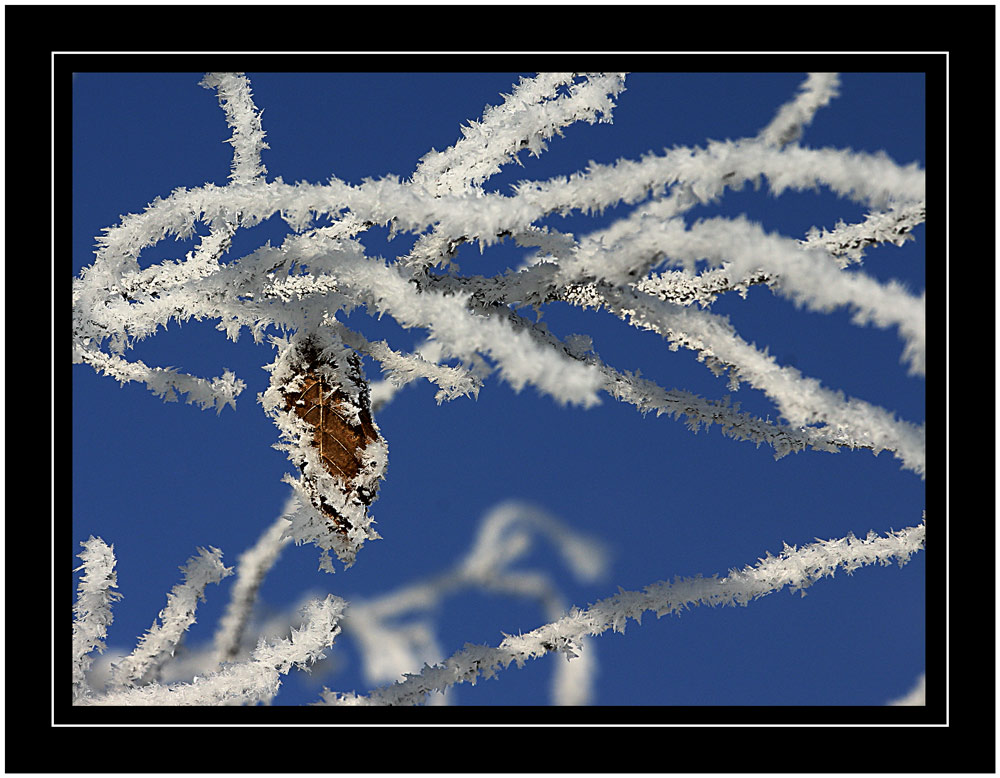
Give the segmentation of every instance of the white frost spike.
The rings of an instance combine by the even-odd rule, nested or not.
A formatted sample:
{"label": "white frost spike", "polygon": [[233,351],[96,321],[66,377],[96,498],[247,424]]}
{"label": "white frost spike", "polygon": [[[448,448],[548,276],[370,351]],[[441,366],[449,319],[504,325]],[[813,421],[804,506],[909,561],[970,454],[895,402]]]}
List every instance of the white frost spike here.
{"label": "white frost spike", "polygon": [[288,452],[289,458],[300,470],[301,478],[290,482],[320,516],[308,511],[298,511],[288,534],[300,541],[307,540],[335,553],[348,567],[365,541],[378,538],[366,509],[376,498],[380,481],[387,469],[387,446],[372,416],[368,385],[363,375],[358,354],[334,337],[313,330],[297,334],[287,341],[276,341],[281,351],[271,367],[271,384],[260,400],[281,431],[282,442],[275,447]]}

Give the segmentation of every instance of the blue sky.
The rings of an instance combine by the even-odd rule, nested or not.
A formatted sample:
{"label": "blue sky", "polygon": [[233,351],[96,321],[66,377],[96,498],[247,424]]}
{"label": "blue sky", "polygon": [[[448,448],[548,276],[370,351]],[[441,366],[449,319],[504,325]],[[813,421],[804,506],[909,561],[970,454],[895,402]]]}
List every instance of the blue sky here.
{"label": "blue sky", "polygon": [[[529,387],[519,393],[493,378],[478,395],[438,406],[426,381],[406,388],[377,417],[391,453],[388,476],[372,509],[383,539],[365,546],[351,570],[319,573],[315,547],[288,547],[261,590],[263,616],[294,605],[305,592],[371,598],[450,567],[472,543],[479,519],[502,500],[529,501],[581,532],[606,539],[612,562],[606,579],[581,585],[543,541],[519,567],[547,570],[571,604],[582,606],[617,592],[680,576],[723,574],[791,544],[917,525],[925,504],[924,483],[889,454],[803,452],[774,461],[771,450],[724,438],[716,428],[693,435],[680,420],[645,416],[607,396],[592,410],[563,407]],[[255,398],[265,387],[273,350],[245,334],[234,344],[210,322],[189,321],[137,344],[130,357],[210,378],[229,368],[248,384],[236,405],[217,415],[183,403],[163,403],[139,384],[120,385],[82,365],[73,366],[73,550],[92,533],[115,545],[120,592],[108,645],[129,650],[161,609],[182,565],[198,546],[217,546],[230,565],[280,513],[289,491],[279,478],[291,468]],[[599,637],[593,645],[600,666],[594,702],[603,705],[878,705],[907,692],[924,668],[924,554],[903,567],[869,568],[816,583],[804,597],[781,591],[743,608],[699,608]],[[332,175],[351,183],[389,174],[406,177],[431,146],[441,151],[460,138],[460,126],[509,93],[518,73],[250,73],[249,77],[270,147],[262,156],[270,178],[324,182]],[[214,93],[199,86],[200,73],[79,73],[73,83],[73,273],[92,262],[95,235],[178,186],[225,185],[231,160],[230,133]],[[516,180],[548,178],[674,146],[755,135],[795,93],[805,73],[638,73],[629,76],[610,125],[571,125],[543,154],[490,179],[486,188],[506,192]],[[924,380],[907,376],[896,331],[853,326],[848,312],[810,313],[757,288],[745,300],[721,298],[712,310],[729,316],[741,335],[829,387],[885,408],[913,423],[924,422]],[[923,74],[843,73],[840,97],[816,114],[802,144],[885,152],[898,163],[925,162]],[[638,370],[661,385],[719,399],[731,392],[688,352],[671,352],[659,337],[592,311],[550,305],[543,318],[557,335],[588,332],[600,357],[620,370]],[[773,195],[748,189],[692,213],[692,218],[742,214],[790,237],[862,218],[864,208],[824,191]],[[446,600],[437,614],[438,640],[448,656],[469,642],[495,645],[507,634],[539,627],[545,617],[534,605],[471,592]],[[456,692],[456,703],[472,705],[546,704],[551,667],[549,658]],[[354,648],[345,644],[316,676],[288,677],[276,704],[316,700],[316,684],[342,691],[367,691]],[[863,271],[880,280],[898,279],[916,294],[925,287],[924,226],[911,243],[868,250]],[[507,246],[486,251],[465,246],[457,257],[464,272],[481,274],[517,265],[522,255]],[[411,348],[423,335],[355,312],[347,324],[400,349]],[[188,640],[194,645],[211,638],[233,580],[208,591]],[[230,259],[283,236],[285,224],[274,218],[234,241]],[[594,217],[553,217],[547,224],[580,235],[628,213],[625,207]],[[141,265],[184,255],[193,245],[167,240],[141,254]],[[732,398],[759,415],[777,414],[765,397],[745,386]],[[404,249],[373,229],[364,240],[370,253],[391,256]],[[378,367],[366,362],[369,380],[379,379]]]}

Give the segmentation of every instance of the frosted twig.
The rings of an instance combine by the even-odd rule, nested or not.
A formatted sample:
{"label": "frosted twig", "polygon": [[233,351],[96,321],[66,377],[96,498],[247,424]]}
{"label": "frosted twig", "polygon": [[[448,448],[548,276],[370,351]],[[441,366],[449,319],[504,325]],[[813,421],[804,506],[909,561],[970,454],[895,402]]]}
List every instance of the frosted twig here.
{"label": "frosted twig", "polygon": [[759,133],[758,138],[767,145],[781,147],[800,138],[803,132],[803,128],[811,122],[817,110],[826,105],[839,95],[840,79],[837,73],[816,72],[809,73],[806,81],[799,87],[799,92],[793,100],[781,106],[772,121]]}
{"label": "frosted twig", "polygon": [[74,612],[72,647],[72,671],[74,700],[79,700],[91,693],[86,681],[86,674],[93,660],[92,651],[103,652],[108,628],[113,621],[112,606],[122,595],[114,590],[117,586],[117,575],[114,570],[115,562],[113,546],[108,546],[102,539],[91,536],[88,541],[80,542],[84,549],[78,556],[83,562],[75,571],[84,571],[80,578]]}
{"label": "frosted twig", "polygon": [[236,568],[236,579],[233,583],[229,603],[216,631],[214,641],[217,665],[237,659],[246,626],[249,621],[258,592],[264,578],[278,559],[283,548],[290,540],[283,535],[289,523],[284,515],[296,505],[294,498],[290,498],[282,515],[265,530],[255,545],[238,557]]}
{"label": "frosted twig", "polygon": [[181,569],[185,581],[175,586],[167,596],[167,606],[159,613],[160,624],[154,623],[140,639],[137,647],[131,654],[115,663],[112,670],[112,688],[121,689],[149,680],[163,662],[173,654],[185,632],[195,621],[198,600],[204,600],[204,590],[210,584],[217,583],[232,573],[232,568],[226,568],[221,561],[221,551],[212,547],[210,551],[200,547],[197,556],[192,556]]}
{"label": "frosted twig", "polygon": [[228,125],[234,129],[233,137],[228,141],[234,148],[234,159],[230,179],[236,184],[249,184],[266,176],[266,169],[260,159],[261,151],[269,146],[263,141],[266,134],[262,128],[260,114],[253,102],[249,81],[243,73],[208,73],[200,83],[207,89],[216,89],[220,104],[226,114]]}
{"label": "frosted twig", "polygon": [[151,684],[87,699],[83,704],[106,706],[167,706],[243,704],[268,704],[278,691],[282,677],[295,667],[305,667],[324,657],[323,651],[331,646],[340,630],[338,623],[347,604],[341,599],[329,594],[324,601],[315,600],[304,609],[302,626],[298,629],[292,628],[290,639],[281,639],[268,643],[262,641],[247,661],[227,665],[218,671],[195,679],[191,683]]}
{"label": "frosted twig", "polygon": [[[543,73],[534,78],[523,78],[501,105],[487,108],[480,123],[472,121],[462,128],[463,138],[444,152],[431,151],[422,158],[412,178],[412,184],[436,195],[461,192],[468,187],[478,186],[500,170],[500,165],[516,159],[518,152],[526,148],[535,157],[546,148],[545,140],[578,120],[610,122],[613,105],[611,98],[624,90],[624,74],[581,74],[585,80],[574,84],[575,73]],[[568,88],[568,94],[558,94],[559,88]]]}
{"label": "frosted twig", "polygon": [[219,413],[227,405],[235,406],[235,399],[247,385],[230,370],[225,370],[222,376],[208,380],[180,373],[171,368],[150,367],[141,361],[129,361],[115,355],[75,344],[74,353],[78,362],[89,364],[101,373],[113,377],[121,383],[132,381],[144,383],[154,395],[161,397],[166,401],[177,401],[178,393],[187,395],[187,402],[205,409],[213,408]]}
{"label": "frosted twig", "polygon": [[778,366],[774,358],[740,338],[726,319],[710,312],[685,308],[628,290],[602,285],[591,284],[568,288],[566,299],[578,305],[604,307],[641,329],[652,330],[668,338],[675,347],[681,346],[693,350],[718,374],[727,369],[731,371],[731,388],[736,389],[741,380],[764,392],[772,399],[792,427],[798,429],[819,425],[822,438],[835,445],[870,448],[876,453],[889,449],[907,468],[923,475],[925,455],[923,427],[899,420],[891,413],[865,402],[822,387],[819,381],[804,376],[793,366]]}
{"label": "frosted twig", "polygon": [[807,248],[819,247],[827,251],[841,268],[861,261],[866,247],[886,243],[892,243],[900,247],[913,238],[912,229],[925,221],[926,205],[922,201],[868,214],[862,222],[855,224],[846,224],[841,221],[830,232],[813,227],[800,243]]}
{"label": "frosted twig", "polygon": [[[481,184],[525,150],[539,155],[550,140],[573,122],[609,122],[626,74],[549,73],[522,80],[447,150],[425,154],[408,181],[392,176],[351,184],[332,176],[324,184],[268,181],[261,157],[266,137],[246,77],[241,73],[209,73],[201,84],[216,91],[232,134],[233,170],[228,184],[175,189],[99,235],[95,261],[73,283],[73,360],[122,381],[140,381],[165,401],[179,398],[218,411],[234,403],[246,384],[227,369],[211,380],[125,358],[129,348],[173,322],[209,319],[234,342],[246,326],[257,343],[284,343],[306,331],[335,333],[342,350],[376,359],[394,388],[423,377],[438,386],[437,401],[476,395],[493,371],[517,392],[530,384],[559,402],[591,407],[599,403],[601,390],[640,409],[684,415],[692,428],[718,423],[726,436],[771,444],[777,455],[810,447],[831,452],[842,446],[892,450],[908,469],[924,474],[924,429],[819,384],[745,341],[726,320],[690,306],[758,283],[814,312],[846,307],[857,323],[896,328],[903,342],[902,358],[918,376],[926,370],[925,297],[861,274],[840,271],[870,244],[904,241],[924,217],[925,173],[917,163],[902,165],[881,154],[804,147],[795,142],[816,112],[838,94],[837,74],[813,73],[756,137],[672,149],[633,160],[591,165],[572,175],[519,183],[511,194],[484,191]],[[732,390],[745,382],[767,394],[783,417],[780,424],[740,412],[737,405],[667,389],[601,362],[586,335],[557,338],[515,312],[518,305],[542,306],[559,301],[600,309],[667,338],[671,348],[689,348],[718,375],[727,370]],[[713,219],[688,225],[690,210],[750,183],[780,193],[821,187],[874,209],[860,224],[810,232],[804,241],[771,234],[743,219]],[[306,506],[290,511],[290,538],[320,545],[322,569],[332,569],[327,550],[353,562],[359,536],[373,537],[369,524],[338,525],[358,538],[332,538],[324,517]],[[460,246],[477,243],[481,249],[507,241],[539,250],[518,269],[487,276],[462,276],[454,261]],[[422,333],[423,350],[376,341],[348,327],[343,317],[358,310]],[[627,216],[579,238],[538,223],[551,214],[591,213],[620,205],[636,205]],[[222,263],[236,232],[278,215],[293,230],[279,246],[266,245]],[[308,432],[276,385],[263,404],[275,416],[281,435],[297,434],[303,443],[301,465],[313,467]],[[206,226],[209,232],[185,258],[140,267],[139,254],[166,238],[195,239]],[[388,258],[370,255],[360,235],[384,225],[393,237],[410,233],[413,245]],[[650,275],[673,266],[685,272]],[[713,268],[693,276],[706,259]],[[331,394],[314,407],[327,408]]]}
{"label": "frosted twig", "polygon": [[480,678],[489,679],[514,662],[519,668],[527,661],[556,651],[571,657],[577,653],[581,639],[611,630],[623,633],[629,618],[641,623],[642,613],[652,611],[658,616],[673,614],[697,605],[746,605],[751,601],[788,587],[792,592],[804,589],[841,568],[849,574],[864,565],[897,563],[902,566],[924,546],[925,527],[923,523],[882,537],[871,531],[863,541],[851,535],[839,539],[822,541],[799,548],[786,546],[776,558],[769,554],[754,566],[732,571],[724,578],[675,578],[673,582],[658,582],[638,591],[622,591],[585,609],[574,608],[562,618],[523,635],[507,637],[496,647],[468,645],[443,663],[427,667],[402,681],[375,689],[368,695],[324,693],[325,703],[339,705],[419,705],[431,691],[441,691],[459,683],[476,683]]}

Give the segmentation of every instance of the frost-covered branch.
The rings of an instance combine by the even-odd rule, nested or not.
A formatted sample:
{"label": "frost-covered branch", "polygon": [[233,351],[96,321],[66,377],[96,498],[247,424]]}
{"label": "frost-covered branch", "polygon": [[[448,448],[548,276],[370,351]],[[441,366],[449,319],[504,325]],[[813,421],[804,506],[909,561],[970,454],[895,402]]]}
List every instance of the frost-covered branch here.
{"label": "frost-covered branch", "polygon": [[[131,358],[137,344],[175,323],[210,321],[233,342],[246,330],[269,354],[260,360],[272,378],[256,400],[276,425],[278,444],[299,471],[284,477],[294,491],[282,515],[240,559],[231,602],[196,677],[188,683],[163,683],[163,671],[192,623],[205,587],[231,574],[215,548],[189,560],[162,613],[131,654],[113,663],[108,689],[90,688],[92,653],[103,649],[117,587],[113,550],[96,537],[84,543],[73,636],[73,698],[78,704],[123,705],[255,704],[272,700],[283,674],[321,658],[341,629],[358,643],[371,684],[406,679],[363,696],[329,692],[333,704],[407,704],[552,652],[575,659],[558,664],[554,695],[561,705],[586,702],[593,653],[583,642],[653,610],[658,616],[700,604],[742,604],[783,588],[802,589],[836,570],[905,561],[924,544],[924,525],[859,541],[852,536],[790,549],[723,577],[678,579],[570,610],[548,574],[513,567],[538,536],[548,537],[578,578],[593,579],[604,562],[594,545],[542,512],[517,504],[501,505],[486,518],[470,552],[445,571],[352,606],[334,596],[311,602],[290,639],[261,640],[247,658],[247,636],[259,587],[287,543],[310,543],[321,549],[319,568],[333,573],[332,553],[348,568],[365,542],[380,537],[368,512],[388,471],[390,441],[383,438],[375,416],[399,388],[424,379],[436,387],[436,403],[480,396],[495,376],[516,392],[531,386],[557,403],[590,408],[607,399],[683,420],[692,431],[715,424],[728,438],[770,446],[777,457],[796,451],[888,450],[922,478],[925,468],[925,428],[784,365],[709,308],[722,296],[743,297],[754,286],[811,312],[849,311],[855,324],[895,330],[911,375],[924,376],[926,363],[925,294],[868,276],[859,267],[869,246],[902,246],[925,219],[925,172],[884,155],[802,145],[803,131],[843,88],[836,73],[811,73],[761,130],[750,137],[673,148],[607,164],[580,162],[576,172],[487,192],[483,184],[526,152],[535,157],[578,122],[611,124],[617,100],[627,98],[625,73],[544,73],[522,78],[443,152],[431,149],[412,164],[410,176],[286,184],[263,165],[266,133],[247,78],[243,73],[208,73],[200,83],[217,94],[233,151],[229,182],[169,191],[99,234],[93,262],[73,280],[72,359],[118,381],[141,383],[166,402],[180,399],[218,413],[235,404],[247,382],[220,364],[213,379]],[[605,361],[589,334],[557,336],[539,321],[547,306],[567,303],[662,336],[667,350],[688,349],[734,393],[745,383],[774,403],[777,421],[741,411],[739,402],[669,388]],[[534,600],[550,623],[491,648],[470,645],[443,663],[428,612],[451,594],[471,587]],[[798,236],[771,233],[743,218],[693,219],[695,211],[749,185],[776,197],[787,191],[826,190],[869,209],[854,224],[818,225]],[[287,224],[287,235],[238,256],[230,255],[238,234],[274,217]],[[615,208],[616,219],[583,235],[560,231],[542,221],[552,215],[593,214]],[[488,259],[461,259],[479,272],[462,272],[456,261],[463,247],[478,246],[480,253],[502,245],[519,256],[496,271]],[[139,263],[142,252],[168,238],[194,241],[186,256]],[[375,256],[361,238],[383,227],[402,249]],[[391,319],[408,337],[371,338],[364,317]],[[361,356],[380,367],[385,381],[370,387]]]}
{"label": "frost-covered branch", "polygon": [[304,668],[324,657],[324,650],[331,646],[340,630],[338,624],[345,606],[343,599],[330,595],[321,601],[315,601],[304,609],[302,627],[292,629],[290,638],[261,643],[247,661],[224,665],[219,671],[195,678],[191,683],[148,684],[132,689],[117,691],[87,699],[84,704],[106,706],[126,706],[143,705],[166,706],[248,704],[269,703],[279,690],[282,675],[286,675],[294,668]]}
{"label": "frost-covered branch", "polygon": [[901,246],[914,238],[912,231],[916,226],[924,222],[926,214],[925,202],[920,202],[868,214],[863,222],[849,225],[840,220],[832,231],[813,227],[801,243],[805,248],[820,247],[827,251],[835,260],[840,268],[844,268],[853,263],[860,263],[866,247],[887,243]]}
{"label": "frost-covered branch", "polygon": [[558,651],[574,662],[581,639],[608,631],[623,632],[629,619],[641,623],[642,613],[653,612],[658,616],[674,614],[698,605],[748,605],[751,601],[788,587],[793,592],[803,590],[824,577],[832,577],[839,568],[849,575],[861,567],[874,564],[902,566],[924,546],[925,527],[923,523],[882,537],[871,531],[863,541],[851,535],[798,548],[788,546],[776,557],[769,553],[755,565],[732,571],[725,577],[675,578],[673,582],[658,582],[638,591],[622,591],[585,609],[573,609],[560,619],[525,634],[507,637],[496,647],[468,645],[443,663],[427,667],[399,682],[376,689],[367,695],[325,693],[324,698],[329,705],[410,705],[422,703],[429,693],[444,690],[458,683],[471,683],[490,678],[513,663],[520,667],[527,661]]}
{"label": "frost-covered branch", "polygon": [[[418,670],[423,663],[435,661],[442,655],[429,614],[441,608],[445,600],[459,592],[475,589],[538,602],[545,618],[556,619],[565,611],[566,603],[549,575],[544,572],[513,567],[514,563],[528,554],[541,536],[552,543],[574,576],[581,581],[593,581],[606,572],[607,556],[602,546],[534,507],[512,501],[496,506],[482,520],[473,547],[450,570],[409,584],[370,600],[354,600],[344,624],[345,636],[357,641],[363,657],[365,677],[372,683],[391,681]],[[557,666],[553,680],[553,704],[586,704],[591,683],[593,656],[585,662]]]}
{"label": "frost-covered branch", "polygon": [[[516,195],[509,209],[537,217],[554,212],[567,213],[572,210],[599,211],[620,203],[633,204],[662,193],[666,188],[682,184],[698,202],[708,203],[721,196],[727,188],[737,190],[747,183],[764,180],[776,197],[787,190],[807,190],[822,186],[843,197],[877,208],[884,208],[895,202],[915,202],[925,200],[925,173],[914,164],[902,168],[883,154],[871,154],[832,149],[811,149],[793,145],[781,150],[766,146],[755,139],[742,141],[709,142],[705,148],[674,147],[661,156],[649,155],[638,161],[621,160],[613,165],[590,164],[585,172],[543,182],[522,182],[516,188]],[[493,204],[489,199],[481,199],[476,210],[485,216]],[[496,223],[500,232],[511,227],[498,218]]]}
{"label": "frost-covered branch", "polygon": [[[519,162],[517,154],[526,148],[532,156],[539,156],[546,147],[545,141],[577,121],[610,122],[614,104],[611,99],[624,89],[624,73],[607,74],[543,73],[534,78],[523,78],[510,95],[504,95],[504,103],[497,107],[487,107],[481,122],[472,122],[461,128],[464,137],[444,152],[431,151],[422,158],[411,180],[412,184],[423,187],[437,195],[459,193],[470,187],[477,187],[501,170],[501,165],[511,161]],[[577,75],[583,76],[583,82],[574,82]]]}
{"label": "frost-covered branch", "polygon": [[[498,300],[530,302],[561,300],[580,306],[607,310],[638,328],[657,332],[669,340],[671,349],[692,348],[717,376],[729,370],[731,390],[737,390],[742,380],[768,394],[791,423],[780,424],[744,413],[727,400],[713,401],[679,390],[668,391],[648,380],[613,369],[591,352],[590,338],[580,337],[565,343],[510,310],[501,309],[514,326],[537,341],[597,367],[604,376],[603,389],[615,399],[633,404],[643,412],[650,410],[686,418],[691,430],[719,423],[725,436],[770,445],[778,457],[808,448],[835,453],[841,446],[893,452],[908,468],[922,475],[924,464],[923,429],[897,419],[881,409],[823,388],[818,381],[802,376],[796,368],[778,366],[774,358],[742,340],[727,320],[706,311],[687,311],[676,304],[638,292],[639,285],[614,286],[608,283],[560,284],[553,281],[558,271],[553,263],[541,263],[500,279],[466,277],[460,287],[470,291],[478,309],[496,305]],[[436,285],[447,288],[448,280],[435,280]],[[535,282],[525,281],[523,276],[536,276]],[[524,290],[533,288],[535,297]]]}
{"label": "frost-covered branch", "polygon": [[810,124],[817,110],[826,105],[839,95],[840,79],[837,73],[817,73],[808,73],[806,81],[800,86],[798,95],[791,101],[780,107],[771,123],[757,135],[767,145],[783,147],[789,143],[798,140],[802,135],[804,127]]}
{"label": "frost-covered branch", "polygon": [[[439,364],[444,358],[440,345],[437,341],[429,340],[410,354],[396,351],[390,348],[386,341],[370,342],[362,335],[347,328],[336,321],[329,324],[345,343],[361,353],[371,357],[381,364],[383,372],[395,390],[422,378],[438,386],[439,390],[435,397],[439,404],[462,396],[477,397],[484,381],[470,370],[460,367],[451,367]],[[433,353],[433,358],[426,356],[423,352]],[[378,405],[373,397],[373,406]]]}
{"label": "frost-covered branch", "polygon": [[198,549],[198,556],[190,558],[181,569],[184,576],[184,582],[175,586],[167,596],[167,605],[159,614],[160,624],[154,623],[140,639],[137,647],[133,653],[116,663],[112,669],[112,689],[124,689],[146,682],[154,677],[161,664],[173,654],[185,633],[194,622],[198,600],[204,601],[204,590],[210,584],[218,583],[225,577],[232,574],[232,568],[226,568],[221,561],[221,551],[214,548],[210,550]]}
{"label": "frost-covered branch", "polygon": [[[478,396],[494,374],[517,392],[530,385],[560,403],[593,408],[606,395],[639,408],[684,417],[693,428],[717,422],[732,439],[769,443],[778,455],[807,448],[831,452],[843,447],[893,451],[907,469],[924,473],[924,429],[779,364],[764,350],[748,343],[720,316],[690,307],[757,285],[812,311],[848,309],[857,323],[896,329],[903,343],[902,357],[916,376],[926,369],[925,296],[844,268],[872,244],[901,244],[924,218],[925,174],[916,163],[902,165],[883,155],[801,145],[802,131],[842,88],[836,73],[810,73],[798,91],[755,136],[588,166],[571,175],[518,183],[510,193],[485,190],[482,184],[526,150],[534,156],[576,122],[611,123],[615,103],[625,92],[625,73],[545,73],[520,80],[501,102],[461,129],[461,138],[442,152],[431,150],[416,162],[410,178],[391,176],[351,184],[332,176],[324,184],[269,179],[260,155],[267,147],[261,116],[244,73],[211,73],[201,83],[216,92],[232,135],[232,172],[228,184],[176,189],[103,231],[93,263],[73,283],[73,360],[121,381],[138,381],[167,401],[182,395],[204,409],[234,405],[246,382],[228,370],[207,379],[129,359],[129,350],[174,322],[207,319],[234,341],[246,327],[256,342],[281,348],[278,365],[295,337],[333,338],[340,346],[322,350],[327,361],[340,354],[337,368],[318,363],[278,374],[262,401],[284,439],[297,438],[296,462],[312,474],[296,481],[305,502],[293,516],[292,538],[314,542],[349,565],[364,541],[375,537],[366,514],[386,462],[360,443],[357,411],[339,409],[348,365],[361,353],[379,364],[388,381],[373,405],[379,409],[396,388],[418,379],[437,385],[436,401]],[[728,371],[731,392],[746,382],[775,402],[779,423],[740,412],[737,404],[666,389],[603,362],[586,336],[554,337],[516,312],[562,302],[596,309],[663,336],[671,349],[689,348],[717,375]],[[772,193],[823,188],[871,208],[863,221],[792,237],[769,233],[742,218],[689,221],[691,211],[751,183]],[[520,268],[489,275],[462,274],[453,259],[465,243],[484,249],[506,242],[532,252]],[[291,230],[282,242],[226,259],[236,234],[277,215]],[[580,238],[538,223],[551,214],[593,213],[617,206],[623,216]],[[386,318],[416,334],[421,347],[371,339],[344,318],[355,311]],[[395,256],[371,256],[360,236],[379,225],[415,239]],[[139,266],[140,253],[168,237],[199,240],[187,257]],[[368,414],[371,400],[359,360],[349,373]],[[342,449],[349,464],[309,453],[320,444]],[[308,421],[304,398],[288,399],[308,385],[318,389]],[[354,471],[363,459],[368,469],[363,485]]]}
{"label": "frost-covered branch", "polygon": [[132,361],[95,349],[84,348],[77,345],[75,352],[78,362],[88,364],[103,374],[116,379],[122,384],[132,381],[144,383],[153,394],[167,401],[177,401],[179,394],[187,395],[187,402],[205,409],[214,408],[219,414],[226,405],[235,406],[235,401],[246,385],[242,379],[238,379],[232,371],[226,369],[222,376],[208,380],[181,373],[171,368],[149,367],[140,360]]}
{"label": "frost-covered branch", "polygon": [[824,388],[817,380],[805,377],[795,367],[778,365],[774,358],[740,338],[727,320],[709,312],[684,308],[624,289],[591,284],[567,289],[566,299],[576,305],[602,307],[640,328],[658,332],[670,341],[673,349],[681,346],[694,350],[717,374],[730,370],[730,388],[736,389],[742,380],[771,396],[794,431],[805,435],[811,448],[822,440],[828,451],[840,446],[871,449],[876,453],[889,449],[910,469],[921,475],[924,471],[924,428],[896,419],[894,414],[864,402]]}
{"label": "frost-covered branch", "polygon": [[79,700],[90,693],[84,678],[93,660],[92,651],[104,652],[108,626],[113,622],[112,605],[123,595],[113,590],[117,588],[117,575],[114,570],[115,562],[113,546],[109,547],[102,539],[91,536],[88,541],[80,542],[84,550],[78,555],[83,562],[75,571],[83,570],[78,587],[77,600],[74,608],[72,672],[74,700]]}
{"label": "frost-covered branch", "polygon": [[[193,623],[195,605],[205,586],[232,572],[219,563],[220,552],[203,550],[184,567],[186,581],[168,595],[169,606],[160,614],[162,626],[155,625],[141,640],[132,655],[112,664],[112,677],[107,689],[92,691],[85,681],[92,650],[104,650],[102,639],[111,620],[114,581],[112,552],[99,538],[88,541],[81,556],[85,562],[76,609],[74,673],[77,705],[198,705],[267,703],[277,692],[281,675],[319,660],[341,630],[361,648],[367,678],[373,683],[396,679],[441,656],[428,615],[461,590],[477,589],[537,601],[545,618],[556,619],[567,607],[551,577],[542,571],[518,569],[513,565],[529,553],[540,536],[550,541],[577,579],[590,582],[606,572],[606,554],[599,544],[530,505],[510,502],[497,506],[483,518],[473,546],[451,569],[376,598],[348,603],[336,597],[306,603],[302,627],[292,629],[292,640],[258,640],[257,649],[241,660],[241,647],[261,583],[289,540],[299,502],[292,496],[281,515],[250,550],[240,556],[230,603],[215,635],[214,647],[195,660],[196,677],[189,683],[161,683],[157,677],[174,656],[183,632]],[[585,704],[591,679],[591,663],[579,663],[570,668],[559,668],[552,682],[556,704]]]}
{"label": "frost-covered branch", "polygon": [[220,104],[227,116],[227,124],[234,129],[233,137],[228,141],[234,148],[233,172],[230,177],[233,182],[240,184],[249,184],[267,175],[260,158],[261,152],[269,146],[263,141],[266,134],[262,128],[260,114],[253,102],[249,81],[242,73],[208,73],[200,84],[206,88],[217,90]]}
{"label": "frost-covered branch", "polygon": [[230,662],[236,659],[261,584],[279,557],[283,548],[290,540],[284,534],[290,522],[283,516],[297,504],[293,497],[288,502],[284,513],[262,534],[257,543],[238,558],[236,566],[236,579],[233,585],[229,603],[215,634],[216,664]]}

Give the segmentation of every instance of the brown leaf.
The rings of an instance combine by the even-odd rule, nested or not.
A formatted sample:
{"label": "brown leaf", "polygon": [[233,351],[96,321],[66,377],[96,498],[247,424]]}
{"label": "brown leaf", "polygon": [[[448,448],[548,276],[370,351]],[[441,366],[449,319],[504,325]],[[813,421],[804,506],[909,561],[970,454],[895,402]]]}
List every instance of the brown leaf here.
{"label": "brown leaf", "polygon": [[[372,472],[369,449],[370,444],[384,442],[372,417],[368,389],[357,354],[349,351],[344,364],[338,365],[322,358],[314,344],[308,340],[298,344],[291,377],[281,389],[285,402],[285,411],[293,412],[308,425],[311,432],[311,444],[318,452],[323,468],[333,479],[341,493],[356,504],[369,506],[375,499],[381,473]],[[352,526],[351,520],[333,506],[331,498],[302,456],[295,463],[302,472],[314,506],[330,518],[337,530],[344,535]]]}

